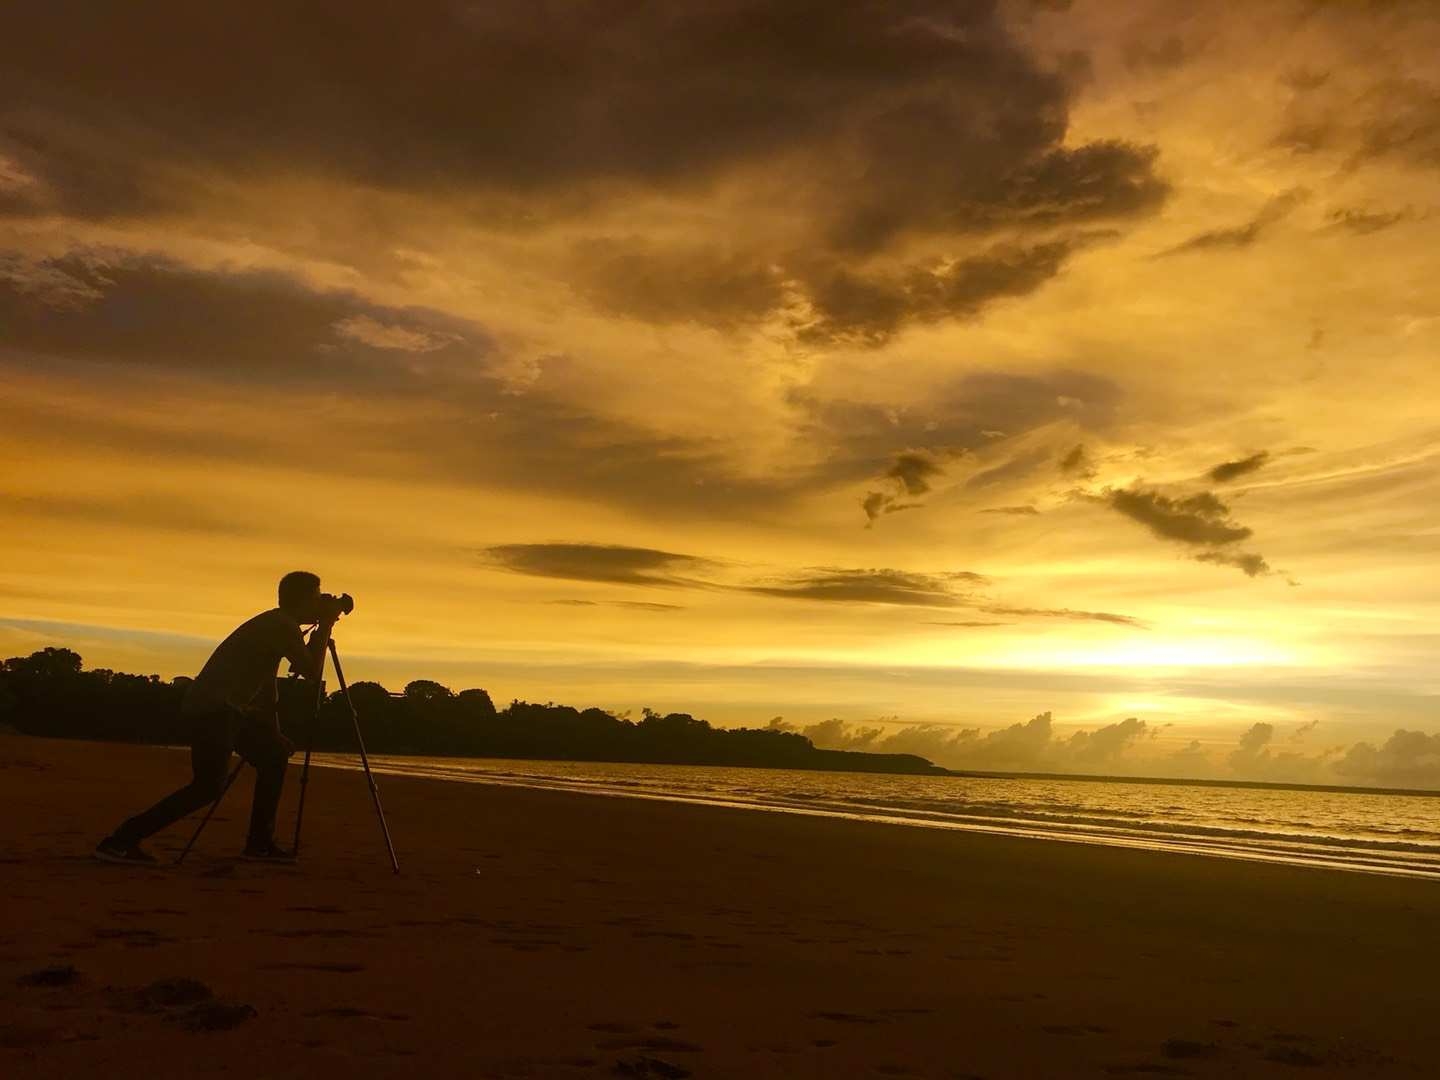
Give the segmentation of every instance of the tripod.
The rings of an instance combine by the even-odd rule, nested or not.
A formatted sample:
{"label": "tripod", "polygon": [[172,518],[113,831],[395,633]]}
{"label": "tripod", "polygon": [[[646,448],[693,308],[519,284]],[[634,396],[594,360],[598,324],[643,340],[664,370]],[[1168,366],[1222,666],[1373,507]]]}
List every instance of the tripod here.
{"label": "tripod", "polygon": [[[328,640],[328,649],[350,716],[362,764],[393,872],[399,874],[399,866],[373,774],[370,767],[357,712],[353,704],[343,671],[334,638]],[[317,680],[315,696],[308,716],[305,754],[300,779],[300,793],[297,812],[293,851],[298,857],[301,841],[301,833],[315,732],[320,707],[324,699],[324,680]],[[190,839],[175,861],[177,865],[182,863],[246,764],[243,756],[232,772]]]}

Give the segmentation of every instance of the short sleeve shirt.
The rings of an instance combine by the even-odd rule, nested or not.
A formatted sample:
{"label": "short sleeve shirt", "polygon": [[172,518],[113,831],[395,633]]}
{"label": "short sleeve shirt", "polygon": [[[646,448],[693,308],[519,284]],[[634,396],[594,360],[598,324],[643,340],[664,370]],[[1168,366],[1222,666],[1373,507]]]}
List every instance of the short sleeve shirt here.
{"label": "short sleeve shirt", "polygon": [[251,704],[276,678],[280,660],[286,658],[301,664],[309,662],[299,625],[278,607],[255,616],[239,626],[218,645],[200,672],[188,688],[183,700],[183,711],[192,715],[216,711],[227,707],[241,709]]}

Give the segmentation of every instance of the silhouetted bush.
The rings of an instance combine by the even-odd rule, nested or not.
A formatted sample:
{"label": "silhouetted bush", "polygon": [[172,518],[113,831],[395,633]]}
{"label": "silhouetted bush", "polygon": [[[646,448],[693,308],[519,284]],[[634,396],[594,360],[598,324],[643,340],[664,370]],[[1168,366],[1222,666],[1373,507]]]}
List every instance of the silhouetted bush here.
{"label": "silhouetted bush", "polygon": [[[368,751],[378,753],[617,761],[912,773],[944,772],[917,755],[864,753],[818,749],[802,734],[764,729],[722,729],[685,713],[660,714],[645,708],[638,723],[598,709],[514,701],[498,712],[485,689],[454,691],[432,680],[414,680],[398,695],[369,680],[349,685]],[[166,682],[157,677],[84,669],[79,655],[68,649],[49,648],[0,663],[0,722],[32,735],[185,745],[190,737],[179,707],[188,678]],[[354,750],[355,734],[350,712],[340,691],[329,693],[316,711],[313,686],[296,678],[279,680],[282,725],[299,746],[312,741],[317,750]]]}

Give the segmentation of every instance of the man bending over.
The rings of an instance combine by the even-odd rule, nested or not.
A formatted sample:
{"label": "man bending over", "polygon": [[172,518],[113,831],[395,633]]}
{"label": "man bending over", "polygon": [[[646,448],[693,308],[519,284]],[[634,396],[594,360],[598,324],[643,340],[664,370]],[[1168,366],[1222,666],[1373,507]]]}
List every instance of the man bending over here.
{"label": "man bending over", "polygon": [[[339,613],[322,598],[318,575],[297,570],[282,577],[278,591],[279,606],[250,618],[220,643],[182,697],[182,714],[191,730],[192,781],[142,813],[125,821],[94,850],[97,859],[132,864],[153,864],[158,861],[141,847],[140,842],[220,797],[234,749],[257,770],[248,841],[241,857],[264,861],[293,862],[294,855],[275,844],[274,827],[287,761],[295,748],[279,728],[276,680],[280,659],[290,659],[292,670],[311,680],[321,679],[330,632]],[[318,624],[307,646],[300,626]]]}

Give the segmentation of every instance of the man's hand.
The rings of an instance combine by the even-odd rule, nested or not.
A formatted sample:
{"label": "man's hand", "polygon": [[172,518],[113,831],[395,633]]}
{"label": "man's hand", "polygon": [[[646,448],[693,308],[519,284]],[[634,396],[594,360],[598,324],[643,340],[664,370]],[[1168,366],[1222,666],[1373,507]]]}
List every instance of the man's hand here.
{"label": "man's hand", "polygon": [[292,740],[282,734],[277,734],[278,745],[283,749],[286,758],[293,756],[296,751],[296,747]]}

